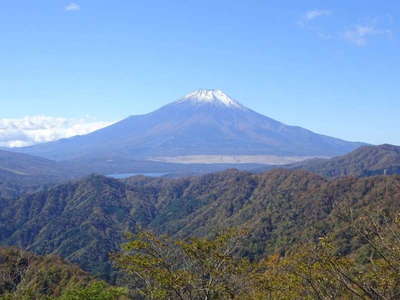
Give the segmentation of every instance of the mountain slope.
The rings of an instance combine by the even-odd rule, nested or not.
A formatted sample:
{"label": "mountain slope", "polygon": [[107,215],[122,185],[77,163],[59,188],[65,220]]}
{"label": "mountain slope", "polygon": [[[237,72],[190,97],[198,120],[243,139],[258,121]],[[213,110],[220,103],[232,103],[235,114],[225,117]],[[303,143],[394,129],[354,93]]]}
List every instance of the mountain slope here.
{"label": "mountain slope", "polygon": [[126,297],[122,297],[125,293],[123,289],[111,286],[105,282],[100,281],[84,271],[77,266],[68,263],[61,258],[53,255],[39,256],[14,247],[0,247],[0,299],[19,300],[38,299],[36,300],[56,299],[131,299]]}
{"label": "mountain slope", "polygon": [[53,256],[39,256],[14,248],[8,248],[0,247],[0,268],[1,272],[0,281],[0,299],[48,299],[52,299],[58,296],[67,289],[87,286],[95,280],[90,275],[83,271],[77,266],[68,264],[59,257]]}
{"label": "mountain slope", "polygon": [[7,151],[0,150],[0,185],[6,184],[16,186],[34,186],[51,183],[56,183],[85,173],[77,168],[73,168],[70,166],[46,159],[29,155]]}
{"label": "mountain slope", "polygon": [[319,159],[307,161],[290,166],[292,168],[301,168],[323,176],[332,177],[354,176],[359,177],[378,175],[383,175],[400,174],[400,147],[386,144],[385,145],[375,146],[368,146],[362,147],[346,155],[327,160]]}
{"label": "mountain slope", "polygon": [[250,257],[286,249],[295,242],[317,237],[341,223],[334,217],[341,207],[353,207],[355,215],[363,210],[370,211],[384,210],[399,211],[400,201],[400,176],[381,176],[358,179],[350,178],[329,181],[317,175],[301,170],[277,170],[258,175],[233,170],[191,178],[171,179],[138,176],[121,181],[99,176],[93,176],[13,200],[0,200],[0,244],[16,245],[40,254],[54,253],[60,255],[90,271],[98,274],[111,273],[107,255],[118,248],[126,231],[134,231],[136,225],[152,229],[157,232],[183,237],[195,235],[204,236],[231,226],[245,226],[249,229],[248,248],[243,250]]}
{"label": "mountain slope", "polygon": [[12,173],[16,175],[24,175],[28,176],[39,175],[51,175],[56,172],[55,167],[56,163],[52,161],[38,157],[0,150],[0,171]]}
{"label": "mountain slope", "polygon": [[361,145],[317,134],[299,127],[289,126],[257,113],[243,106],[219,90],[200,90],[186,96],[151,113],[145,115],[133,116],[90,134],[25,148],[18,151],[58,160],[95,160],[110,161],[121,158],[150,159],[160,157],[169,157],[195,155],[258,155],[299,156],[332,156],[347,153]]}
{"label": "mountain slope", "polygon": [[79,263],[82,267],[95,273],[105,273],[104,267],[111,267],[103,265],[108,259],[108,253],[122,242],[122,232],[134,230],[135,221],[129,214],[135,204],[127,201],[125,185],[118,181],[98,176],[92,176],[83,180],[69,183],[33,194],[24,196],[16,200],[3,200],[0,218],[0,238],[2,244],[13,245],[42,254],[54,253],[64,257],[74,263]]}
{"label": "mountain slope", "polygon": [[160,233],[166,233],[180,237],[203,236],[222,230],[227,227],[244,226],[249,230],[248,247],[245,251],[250,257],[287,249],[295,243],[309,239],[316,239],[325,233],[331,231],[341,232],[346,226],[338,214],[348,214],[351,207],[354,216],[365,213],[369,215],[383,211],[400,212],[400,176],[381,176],[365,178],[346,178],[329,181],[317,175],[301,170],[274,170],[263,174],[253,175],[248,173],[233,171],[209,175],[193,180],[177,197],[174,189],[166,195],[167,188],[163,188],[159,199],[165,199],[154,219],[147,226]]}

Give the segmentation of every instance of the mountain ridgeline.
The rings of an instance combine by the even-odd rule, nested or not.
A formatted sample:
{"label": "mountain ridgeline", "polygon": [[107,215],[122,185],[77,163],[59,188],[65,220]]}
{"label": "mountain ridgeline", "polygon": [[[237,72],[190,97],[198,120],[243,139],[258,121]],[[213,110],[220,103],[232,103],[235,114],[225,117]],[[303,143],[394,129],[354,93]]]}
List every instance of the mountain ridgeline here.
{"label": "mountain ridgeline", "polygon": [[330,160],[317,159],[304,162],[293,165],[294,168],[302,168],[323,176],[330,177],[338,177],[349,176],[362,177],[378,175],[387,175],[400,174],[400,147],[386,144],[385,145],[375,146],[364,146],[346,155],[329,159]]}
{"label": "mountain ridgeline", "polygon": [[200,90],[192,93],[151,113],[129,117],[110,126],[90,134],[20,149],[22,152],[55,160],[89,162],[93,163],[100,162],[125,160],[147,160],[162,157],[171,157],[197,155],[272,155],[285,157],[290,156],[308,157],[313,156],[335,156],[349,152],[364,144],[345,141],[314,133],[301,127],[289,126],[258,113],[242,105],[219,90]]}
{"label": "mountain ridgeline", "polygon": [[0,150],[0,197],[9,198],[14,198],[24,193],[36,191],[46,185],[50,185],[65,182],[66,180],[81,176],[90,174],[81,169],[65,164],[35,156],[7,151]]}
{"label": "mountain ridgeline", "polygon": [[5,182],[13,183],[28,184],[36,182],[39,183],[42,181],[50,181],[57,182],[57,180],[64,179],[72,176],[77,173],[65,166],[54,161],[35,156],[0,150],[0,181]]}
{"label": "mountain ridgeline", "polygon": [[246,247],[241,250],[243,255],[256,258],[268,253],[283,252],[296,243],[310,239],[316,239],[328,232],[336,232],[347,252],[355,251],[359,247],[346,232],[346,227],[338,216],[350,206],[356,214],[361,215],[366,212],[398,211],[400,203],[400,176],[382,176],[363,178],[348,178],[329,180],[303,170],[276,170],[260,174],[229,170],[224,172],[195,177],[176,179],[151,178],[136,176],[123,181],[95,175],[15,199],[0,199],[0,244],[13,245],[41,254],[57,254],[87,270],[110,279],[112,269],[109,263],[109,253],[118,250],[124,239],[124,232],[134,232],[138,226],[177,237],[206,236],[230,227],[245,227],[249,233]]}

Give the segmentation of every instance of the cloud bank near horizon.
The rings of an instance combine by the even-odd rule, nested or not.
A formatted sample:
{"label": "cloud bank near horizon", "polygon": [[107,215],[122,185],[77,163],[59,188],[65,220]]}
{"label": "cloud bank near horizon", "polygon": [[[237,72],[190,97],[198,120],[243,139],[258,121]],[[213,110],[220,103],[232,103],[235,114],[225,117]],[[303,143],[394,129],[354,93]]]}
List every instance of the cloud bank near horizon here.
{"label": "cloud bank near horizon", "polygon": [[49,142],[78,135],[83,135],[111,125],[113,122],[98,121],[88,117],[84,118],[76,119],[61,118],[46,116],[25,116],[27,117],[16,119],[0,119],[0,147],[21,147],[28,146],[40,143]]}

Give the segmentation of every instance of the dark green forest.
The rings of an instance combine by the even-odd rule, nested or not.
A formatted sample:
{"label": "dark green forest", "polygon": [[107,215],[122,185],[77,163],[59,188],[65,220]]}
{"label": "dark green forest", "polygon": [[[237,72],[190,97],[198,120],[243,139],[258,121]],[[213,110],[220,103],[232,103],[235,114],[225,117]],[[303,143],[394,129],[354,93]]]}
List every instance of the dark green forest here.
{"label": "dark green forest", "polygon": [[[4,182],[0,185],[0,245],[0,292],[2,299],[249,299],[399,299],[400,240],[399,235],[400,175],[387,175],[323,176],[301,169],[278,169],[258,174],[232,169],[223,172],[174,179],[137,176],[121,180],[95,175],[61,184],[27,188],[16,183]],[[382,161],[390,162],[395,167],[395,157],[390,161],[380,150],[368,158],[354,159],[354,166],[360,166],[360,159],[365,161],[364,166],[378,165],[380,171]]]}

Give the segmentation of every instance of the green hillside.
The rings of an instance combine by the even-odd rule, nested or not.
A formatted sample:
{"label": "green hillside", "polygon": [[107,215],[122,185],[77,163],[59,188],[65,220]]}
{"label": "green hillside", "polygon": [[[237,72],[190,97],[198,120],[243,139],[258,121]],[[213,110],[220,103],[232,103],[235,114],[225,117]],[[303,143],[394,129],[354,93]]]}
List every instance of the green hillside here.
{"label": "green hillside", "polygon": [[78,266],[69,264],[59,257],[53,255],[45,256],[38,256],[28,252],[15,248],[3,248],[0,248],[0,299],[17,300],[28,300],[32,299],[39,300],[45,300],[56,299],[63,300],[74,299],[78,300],[93,299],[119,299],[117,295],[122,295],[122,289],[113,288],[103,282],[98,281],[87,273],[81,270]]}
{"label": "green hillside", "polygon": [[317,159],[308,161],[290,166],[290,168],[301,168],[326,177],[334,177],[352,176],[361,177],[388,174],[386,175],[396,174],[400,174],[400,147],[398,146],[385,144],[386,145],[374,146],[367,146],[361,147],[346,155],[335,157],[329,160]]}
{"label": "green hillside", "polygon": [[124,241],[123,232],[134,231],[137,225],[160,233],[167,233],[175,237],[208,236],[225,228],[236,226],[247,227],[249,234],[245,247],[241,249],[242,253],[251,258],[257,258],[265,253],[284,252],[296,243],[311,239],[316,239],[328,231],[334,231],[344,240],[343,245],[349,253],[360,246],[344,234],[347,228],[337,216],[351,207],[354,213],[386,211],[398,211],[400,199],[400,176],[381,176],[357,179],[348,178],[329,181],[317,175],[303,171],[278,170],[256,175],[235,170],[229,171],[190,178],[176,179],[148,178],[140,176],[121,181],[99,176],[91,176],[83,180],[62,185],[16,199],[0,200],[0,242],[4,245],[14,245],[41,254],[57,254],[87,270],[110,279],[111,267],[108,261],[109,253],[118,250],[120,243]]}

